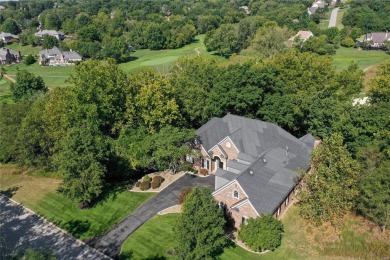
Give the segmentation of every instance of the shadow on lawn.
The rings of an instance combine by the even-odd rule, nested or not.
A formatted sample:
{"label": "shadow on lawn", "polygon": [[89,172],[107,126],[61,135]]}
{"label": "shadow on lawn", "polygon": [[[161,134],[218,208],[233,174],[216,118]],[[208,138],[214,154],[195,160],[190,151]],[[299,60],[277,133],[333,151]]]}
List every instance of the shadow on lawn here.
{"label": "shadow on lawn", "polygon": [[75,237],[80,237],[88,231],[91,226],[91,222],[88,220],[73,220],[69,221],[64,224],[64,228]]}
{"label": "shadow on lawn", "polygon": [[17,190],[19,190],[21,186],[14,186],[12,187],[11,187],[3,191],[0,191],[0,193],[1,193],[7,197],[10,198],[14,197],[12,196],[15,195]]}

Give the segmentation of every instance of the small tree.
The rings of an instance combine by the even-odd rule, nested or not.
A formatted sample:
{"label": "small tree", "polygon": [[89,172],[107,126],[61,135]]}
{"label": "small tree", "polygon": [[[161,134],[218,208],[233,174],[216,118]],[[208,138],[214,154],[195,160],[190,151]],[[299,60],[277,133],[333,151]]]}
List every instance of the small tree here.
{"label": "small tree", "polygon": [[352,47],[356,46],[356,44],[352,38],[348,37],[346,38],[345,39],[341,41],[340,45],[344,47]]}
{"label": "small tree", "polygon": [[50,49],[54,47],[59,45],[59,42],[57,38],[53,36],[46,34],[44,34],[42,40],[42,48],[45,49]]}
{"label": "small tree", "polygon": [[280,246],[283,234],[283,226],[282,222],[276,219],[271,215],[265,215],[254,219],[250,219],[245,223],[241,224],[240,229],[238,234],[238,238],[244,242],[249,248],[256,251],[273,250]]}
{"label": "small tree", "polygon": [[313,153],[311,162],[313,166],[313,170],[304,176],[301,188],[302,188],[300,206],[300,212],[303,217],[318,222],[330,220],[340,216],[347,210],[351,210],[354,205],[356,196],[358,195],[357,181],[360,174],[360,166],[358,162],[354,160],[343,143],[343,136],[340,134],[333,134],[330,138],[326,139]]}
{"label": "small tree", "polygon": [[218,207],[216,202],[212,197],[210,189],[203,187],[195,187],[184,202],[182,206],[182,213],[174,228],[176,234],[176,238],[178,242],[178,246],[175,250],[178,258],[183,259],[214,259],[221,253],[222,253],[227,241],[223,229],[225,222],[222,212]]}
{"label": "small tree", "polygon": [[70,198],[80,202],[82,207],[86,206],[93,200],[99,196],[102,190],[103,184],[103,178],[105,171],[105,166],[101,163],[105,158],[105,152],[107,149],[105,139],[94,126],[88,127],[86,121],[85,124],[78,127],[71,128],[60,144],[59,151],[55,158],[55,162],[59,167],[59,171],[63,173],[64,179],[60,189]]}
{"label": "small tree", "polygon": [[36,60],[33,55],[29,54],[24,60],[24,62],[26,65],[30,65],[36,62]]}
{"label": "small tree", "polygon": [[18,71],[16,75],[16,83],[12,83],[11,86],[11,90],[13,98],[16,101],[29,99],[36,95],[40,93],[44,93],[48,91],[48,89],[45,85],[45,84],[43,80],[40,76],[35,76],[31,73],[23,70],[22,71]]}
{"label": "small tree", "polygon": [[382,165],[371,172],[360,182],[359,186],[360,194],[357,201],[357,209],[365,216],[372,220],[379,225],[383,233],[385,232],[386,226],[390,224],[390,180],[389,176],[390,170],[390,161],[385,161]]}

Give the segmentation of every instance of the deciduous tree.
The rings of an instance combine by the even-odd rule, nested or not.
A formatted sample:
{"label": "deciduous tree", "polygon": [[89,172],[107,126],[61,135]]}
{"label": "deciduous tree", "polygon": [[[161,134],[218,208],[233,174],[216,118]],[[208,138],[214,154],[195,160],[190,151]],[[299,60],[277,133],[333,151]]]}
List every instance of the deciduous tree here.
{"label": "deciduous tree", "polygon": [[37,95],[42,94],[48,91],[48,89],[45,85],[44,81],[43,80],[40,76],[36,76],[33,74],[27,71],[23,70],[17,72],[16,77],[16,83],[11,83],[11,88],[12,96],[15,101],[26,100],[30,99]]}
{"label": "deciduous tree", "polygon": [[317,149],[313,151],[311,162],[313,167],[311,171],[305,175],[301,186],[302,190],[300,204],[300,215],[315,222],[321,222],[329,220],[333,220],[349,210],[353,208],[358,191],[357,185],[360,174],[360,166],[358,162],[354,160],[343,143],[343,137],[339,134],[334,134],[329,138],[324,140],[322,144]]}
{"label": "deciduous tree", "polygon": [[271,215],[264,215],[255,219],[251,218],[247,220],[247,223],[242,223],[239,230],[238,234],[238,238],[242,241],[251,249],[259,252],[266,250],[273,250],[280,246],[283,234],[283,225],[281,221],[276,219]]}
{"label": "deciduous tree", "polygon": [[214,259],[223,252],[223,249],[226,244],[226,240],[223,228],[225,223],[222,212],[218,207],[216,202],[213,198],[209,189],[205,187],[195,187],[187,197],[185,201],[182,205],[182,213],[174,228],[178,244],[175,250],[178,258],[183,259],[193,259],[197,260],[204,259]]}

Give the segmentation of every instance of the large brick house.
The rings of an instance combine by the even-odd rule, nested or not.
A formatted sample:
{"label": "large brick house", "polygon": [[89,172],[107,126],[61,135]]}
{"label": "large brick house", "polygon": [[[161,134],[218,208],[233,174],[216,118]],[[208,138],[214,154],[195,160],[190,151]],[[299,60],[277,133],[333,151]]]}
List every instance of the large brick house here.
{"label": "large brick house", "polygon": [[197,135],[197,143],[201,151],[201,158],[198,165],[195,160],[195,167],[208,173],[216,175],[214,198],[218,201],[221,208],[234,219],[234,224],[237,228],[248,218],[255,218],[263,214],[273,214],[277,219],[294,198],[297,182],[300,170],[308,171],[310,167],[310,154],[313,149],[315,141],[314,137],[308,134],[299,139],[274,124],[229,114],[222,118],[213,118],[196,131]]}

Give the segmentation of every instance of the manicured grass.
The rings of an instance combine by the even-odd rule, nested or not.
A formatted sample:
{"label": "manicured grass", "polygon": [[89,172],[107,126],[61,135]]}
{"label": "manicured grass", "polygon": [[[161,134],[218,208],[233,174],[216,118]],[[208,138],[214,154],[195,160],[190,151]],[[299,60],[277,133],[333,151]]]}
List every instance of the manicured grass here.
{"label": "manicured grass", "polygon": [[6,67],[6,73],[15,78],[18,69],[21,70],[26,70],[32,73],[37,76],[41,76],[49,88],[54,88],[56,87],[70,85],[70,84],[65,82],[74,71],[75,71],[74,66],[39,66],[37,62],[33,64],[28,66],[22,63],[18,64],[11,65]]}
{"label": "manicured grass", "polygon": [[31,209],[78,238],[85,240],[101,235],[111,229],[115,224],[119,222],[127,216],[143,203],[156,194],[152,193],[137,193],[129,192],[125,189],[121,187],[113,187],[93,208],[81,210],[77,206],[77,204],[56,191],[62,180],[59,178],[54,178],[42,177],[37,174],[33,176],[26,170],[21,169],[13,165],[2,165],[0,168],[0,191]]}
{"label": "manicured grass", "polygon": [[[153,257],[161,257],[172,258],[167,252],[174,248],[176,244],[175,234],[172,229],[175,224],[179,214],[171,214],[162,216],[156,216],[147,222],[142,226],[126,240],[122,246],[121,259],[150,259]],[[305,236],[305,232],[302,228],[304,224],[303,220],[298,216],[296,208],[292,208],[283,220],[285,228],[285,232],[281,247],[274,251],[261,255],[252,253],[245,250],[238,246],[225,248],[224,252],[219,258],[223,260],[238,259],[299,259],[314,257],[318,254],[308,242]]]}
{"label": "manicured grass", "polygon": [[30,54],[37,57],[39,53],[42,49],[42,47],[40,46],[33,47],[29,45],[23,46],[21,44],[17,43],[15,43],[7,45],[8,48],[13,50],[16,51],[20,51],[22,56],[26,56]]}
{"label": "manicured grass", "polygon": [[203,43],[204,35],[197,35],[194,42],[181,48],[177,49],[159,50],[155,51],[146,49],[141,50],[137,50],[132,54],[133,60],[129,61],[130,62],[120,64],[120,68],[126,73],[130,72],[134,72],[139,70],[144,67],[149,67],[154,68],[158,71],[162,73],[167,73],[170,67],[177,59],[183,56],[194,56],[198,55],[198,51],[202,55],[210,56],[212,53],[207,52],[205,47]]}
{"label": "manicured grass", "polygon": [[349,9],[345,8],[342,8],[344,9],[339,9],[337,16],[336,23],[336,27],[341,30],[342,29],[344,28],[344,24],[343,26],[342,21],[344,15],[347,11]]}
{"label": "manicured grass", "polygon": [[7,102],[11,102],[11,95],[10,86],[11,82],[5,78],[4,77],[0,79],[0,103]]}
{"label": "manicured grass", "polygon": [[377,65],[382,62],[386,60],[390,59],[390,55],[382,51],[370,50],[371,51],[365,50],[359,50],[352,48],[347,48],[341,47],[336,50],[336,54],[332,56],[333,60],[337,70],[345,69],[353,62],[357,63],[360,69],[365,69],[371,66]]}

